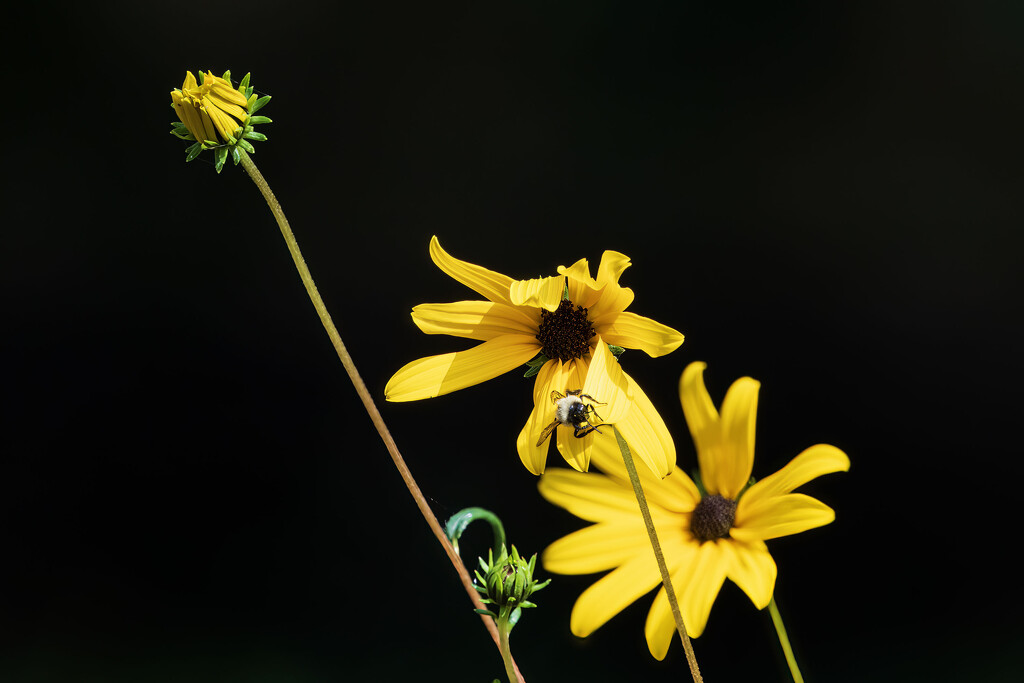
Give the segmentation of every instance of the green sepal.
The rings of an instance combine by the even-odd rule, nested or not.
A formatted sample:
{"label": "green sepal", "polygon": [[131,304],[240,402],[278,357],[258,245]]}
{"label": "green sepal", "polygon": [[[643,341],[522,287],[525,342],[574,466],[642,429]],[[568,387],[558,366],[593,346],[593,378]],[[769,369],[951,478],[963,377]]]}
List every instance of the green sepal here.
{"label": "green sepal", "polygon": [[240,82],[238,87],[243,90],[248,88],[251,74],[251,71],[244,76]]}
{"label": "green sepal", "polygon": [[223,73],[222,78],[229,83],[231,82],[231,74],[230,70],[227,70]]}
{"label": "green sepal", "polygon": [[215,165],[215,169],[218,174],[221,172],[229,154],[228,147],[223,146],[214,150]]}
{"label": "green sepal", "polygon": [[701,498],[707,497],[707,491],[703,483],[700,470],[697,468],[691,472],[691,477],[694,483],[697,488]]}
{"label": "green sepal", "polygon": [[569,300],[569,293],[568,289],[567,278],[564,282],[563,295],[563,299],[565,300]]}
{"label": "green sepal", "polygon": [[198,83],[200,86],[204,84],[205,73],[200,69],[198,70],[197,71],[198,75],[197,79]]}
{"label": "green sepal", "polygon": [[180,139],[188,141],[195,141],[194,137],[191,133],[186,131],[182,134],[181,130],[176,128],[176,129],[169,131],[169,133]]}
{"label": "green sepal", "polygon": [[233,162],[236,166],[240,164],[241,158],[241,154],[237,145],[230,148]]}
{"label": "green sepal", "polygon": [[264,116],[250,116],[248,123],[251,125],[258,125],[272,122],[271,118]]}
{"label": "green sepal", "polygon": [[258,111],[263,107],[271,100],[271,96],[267,95],[259,98],[252,106],[249,113],[253,114]]}
{"label": "green sepal", "polygon": [[491,616],[491,617],[496,619],[499,617],[495,613],[489,610],[474,608],[474,612],[478,614]]}
{"label": "green sepal", "polygon": [[242,137],[246,139],[258,141],[267,141],[267,136],[261,133],[253,131],[247,131]]}
{"label": "green sepal", "polygon": [[542,354],[537,354],[539,355],[525,363],[530,367],[523,376],[525,378],[529,378],[537,375],[545,363],[551,360]]}
{"label": "green sepal", "polygon": [[736,501],[738,502],[742,496],[756,481],[755,477],[751,476],[747,483],[744,486],[736,497]]}
{"label": "green sepal", "polygon": [[189,162],[196,158],[199,155],[203,149],[202,143],[196,141],[196,143],[187,148],[186,162]]}
{"label": "green sepal", "polygon": [[244,139],[239,139],[236,145],[242,147],[243,149],[251,154],[255,154],[255,150],[249,142]]}
{"label": "green sepal", "polygon": [[625,348],[616,345],[608,344],[609,349],[613,356],[617,358],[623,354],[626,350]]}

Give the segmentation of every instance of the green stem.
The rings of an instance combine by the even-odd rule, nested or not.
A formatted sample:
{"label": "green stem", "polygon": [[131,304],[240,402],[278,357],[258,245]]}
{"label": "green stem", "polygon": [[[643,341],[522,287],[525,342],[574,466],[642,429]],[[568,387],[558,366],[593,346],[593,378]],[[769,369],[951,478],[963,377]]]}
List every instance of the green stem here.
{"label": "green stem", "polygon": [[683,646],[694,683],[702,683],[703,679],[700,673],[690,639],[687,635],[674,589],[667,567],[637,470],[628,445],[618,430],[613,426],[614,433],[633,487],[658,565],[679,636]]}
{"label": "green stem", "polygon": [[501,608],[497,627],[500,639],[499,646],[505,666],[506,673],[510,683],[517,680],[517,675],[518,671],[510,652],[509,638],[510,634],[509,616],[506,608]]}
{"label": "green stem", "polygon": [[[377,407],[356,368],[331,318],[312,278],[284,212],[269,186],[247,153],[241,150],[241,165],[262,193],[276,220],[303,283],[321,321],[354,387],[416,504],[431,530],[443,547],[476,609],[485,610],[467,570],[448,540],[440,524],[434,515],[399,451]],[[491,618],[481,615],[481,619],[500,649],[501,645],[498,631]]]}
{"label": "green stem", "polygon": [[768,606],[770,614],[786,659],[795,683],[803,683],[803,679],[794,656],[779,610],[773,596],[770,601]]}

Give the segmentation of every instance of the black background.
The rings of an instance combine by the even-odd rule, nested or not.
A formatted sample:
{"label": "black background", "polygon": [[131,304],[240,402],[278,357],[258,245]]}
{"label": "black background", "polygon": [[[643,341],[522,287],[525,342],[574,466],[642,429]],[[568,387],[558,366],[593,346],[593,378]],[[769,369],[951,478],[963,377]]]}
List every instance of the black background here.
{"label": "black background", "polygon": [[[190,69],[251,71],[256,89],[274,95],[255,160],[284,205],[329,308],[371,390],[380,398],[388,377],[409,359],[467,347],[465,340],[419,334],[407,313],[417,303],[479,298],[432,266],[426,249],[433,233],[454,256],[524,279],[614,248],[633,258],[622,282],[637,292],[631,309],[684,331],[685,345],[664,359],[629,351],[622,361],[658,406],[676,438],[680,468],[696,464],[675,391],[680,372],[691,360],[706,360],[708,386],[717,403],[732,380],[747,374],[762,381],[755,476],[766,476],[813,442],[831,442],[849,453],[853,468],[803,488],[837,510],[832,526],[769,543],[780,570],[776,594],[808,681],[1018,680],[1016,656],[1024,636],[1019,615],[1019,415],[1024,88],[1024,9],[1011,2],[921,3],[434,3],[337,6],[330,2],[40,5],[5,17],[3,285],[3,453],[0,464],[0,681],[488,681],[503,674],[498,654],[390,463],[315,316],[268,210],[240,167],[215,175],[209,155],[185,165],[184,144],[169,135],[169,93]],[[513,445],[529,407],[531,384],[512,373],[445,398],[381,406],[400,447],[440,519],[473,504],[495,509],[521,551],[538,551],[582,522],[541,500]],[[643,598],[585,641],[567,631],[570,605],[596,577],[557,577],[512,635],[513,650],[527,681],[687,680],[679,644],[662,664],[649,657],[641,630],[651,598]],[[707,680],[788,680],[769,618],[727,583],[695,648]],[[472,529],[464,539],[465,553],[484,552],[488,531]]]}

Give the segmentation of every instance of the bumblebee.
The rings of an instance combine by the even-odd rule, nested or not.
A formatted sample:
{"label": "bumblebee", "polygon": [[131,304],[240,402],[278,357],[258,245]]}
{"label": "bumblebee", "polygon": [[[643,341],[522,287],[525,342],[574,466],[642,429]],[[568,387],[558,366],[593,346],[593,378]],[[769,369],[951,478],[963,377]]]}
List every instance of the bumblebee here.
{"label": "bumblebee", "polygon": [[[592,432],[601,433],[590,419],[591,414],[601,420],[602,419],[592,404],[605,405],[580,390],[566,390],[565,396],[557,391],[552,391],[551,396],[552,403],[556,404],[556,419],[544,428],[536,446],[542,445],[555,429],[560,425],[572,427],[576,438],[581,438]],[[582,399],[586,399],[592,403],[584,403]]]}

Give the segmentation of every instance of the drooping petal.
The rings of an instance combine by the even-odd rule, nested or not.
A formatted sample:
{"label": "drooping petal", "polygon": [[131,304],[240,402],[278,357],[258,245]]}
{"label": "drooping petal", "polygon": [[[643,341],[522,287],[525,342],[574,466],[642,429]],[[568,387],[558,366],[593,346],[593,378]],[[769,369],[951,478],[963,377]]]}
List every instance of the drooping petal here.
{"label": "drooping petal", "polygon": [[570,628],[574,635],[585,638],[637,599],[654,588],[659,583],[660,575],[653,553],[644,553],[628,561],[592,585],[580,595],[572,610],[570,620]]}
{"label": "drooping petal", "polygon": [[750,503],[745,495],[739,502],[733,527],[730,531],[732,538],[746,542],[765,540],[798,533],[834,522],[835,514],[830,507],[812,497],[797,493],[791,493],[767,499],[759,499],[756,504]]}
{"label": "drooping petal", "polygon": [[777,567],[764,542],[741,543],[735,542],[723,542],[719,545],[730,557],[728,566],[727,577],[739,586],[747,595],[758,609],[765,609],[772,596],[777,573]]}
{"label": "drooping petal", "polygon": [[609,522],[623,520],[628,524],[632,522],[639,513],[632,489],[627,489],[605,476],[594,473],[582,473],[562,468],[555,468],[543,474],[537,487],[542,496],[550,502],[564,508],[574,515],[590,522]]}
{"label": "drooping petal", "polygon": [[[676,633],[675,622],[665,588],[663,586],[658,592],[649,611],[645,626],[645,633],[651,655],[659,660],[663,660]],[[665,553],[674,590],[679,602],[685,588],[692,579],[692,572],[699,549],[698,543],[688,543],[671,548],[671,553]],[[684,617],[687,633],[693,635],[692,629]]]}
{"label": "drooping petal", "polygon": [[749,480],[753,465],[758,392],[760,383],[748,377],[744,377],[735,381],[730,387],[722,404],[721,419],[722,436],[718,466],[713,479],[705,477],[704,481],[709,493],[719,493],[727,498],[735,500]]}
{"label": "drooping petal", "polygon": [[509,289],[512,283],[512,278],[476,265],[454,258],[442,249],[437,238],[433,235],[430,245],[430,255],[435,264],[444,272],[454,279],[477,292],[492,302],[512,305],[509,296]]}
{"label": "drooping petal", "polygon": [[484,382],[524,364],[537,354],[537,340],[533,337],[522,335],[505,335],[482,343],[468,350],[428,357],[411,362],[399,370],[389,381],[385,389],[385,398],[390,401],[408,401],[434,397]]}
{"label": "drooping petal", "polygon": [[[556,444],[557,448],[567,463],[580,472],[588,471],[592,447],[595,434],[592,432],[576,438],[573,427],[561,425],[556,430]],[[584,385],[584,378],[587,374],[587,362],[583,359],[574,359],[562,365],[563,374],[562,379],[565,389],[562,393],[570,391],[580,391]]]}
{"label": "drooping petal", "polygon": [[713,604],[724,582],[729,562],[729,555],[720,546],[729,541],[720,539],[702,543],[690,564],[677,574],[682,587],[675,584],[687,633],[694,638],[699,637],[704,631]]}
{"label": "drooping petal", "polygon": [[[488,301],[463,301],[454,303],[436,304],[423,304],[415,306],[412,310],[412,319],[422,332],[429,334],[444,334],[484,341],[505,335],[536,335],[539,321],[532,320],[527,310]],[[537,351],[541,350],[538,342]]]}
{"label": "drooping petal", "polygon": [[[689,516],[701,498],[697,487],[687,474],[678,468],[664,478],[657,477],[649,467],[637,466],[637,472],[649,503],[683,516],[676,521],[680,528],[689,528]],[[622,455],[614,435],[603,435],[595,439],[590,465],[595,466],[627,490],[631,490],[631,483],[623,461]]]}
{"label": "drooping petal", "polygon": [[619,364],[600,335],[598,335],[587,368],[587,373],[582,385],[583,393],[592,397],[594,401],[600,404],[595,408],[599,411],[601,423],[614,424],[623,420],[630,409],[632,398],[629,383]]}
{"label": "drooping petal", "polygon": [[557,309],[563,297],[566,278],[559,276],[524,280],[517,280],[512,282],[510,286],[510,300],[516,306],[530,306],[553,311]]}
{"label": "drooping petal", "polygon": [[523,463],[530,472],[536,475],[542,474],[545,470],[547,457],[550,447],[550,434],[538,443],[545,429],[555,421],[553,408],[550,397],[552,391],[560,391],[563,384],[561,362],[557,360],[548,360],[538,373],[533,390],[534,402],[529,418],[517,438],[517,450]]}
{"label": "drooping petal", "polygon": [[678,348],[685,339],[682,334],[671,328],[648,318],[627,311],[618,313],[609,323],[603,325],[595,320],[595,326],[608,343],[632,349],[640,349],[653,358],[668,354]]}
{"label": "drooping petal", "polygon": [[632,404],[625,419],[616,425],[628,444],[633,455],[638,458],[660,479],[666,476],[675,469],[676,453],[674,443],[662,418],[649,399],[636,382],[628,374],[623,373],[628,382],[629,392],[632,397]]}
{"label": "drooping petal", "polygon": [[819,444],[807,448],[780,470],[758,481],[744,493],[743,499],[748,499],[750,505],[763,498],[770,498],[790,492],[807,482],[821,475],[849,470],[850,464],[848,456],[838,448],[827,444]]}
{"label": "drooping petal", "polygon": [[544,550],[541,557],[545,570],[560,574],[587,574],[605,571],[620,565],[631,559],[651,552],[648,536],[638,511],[634,523],[621,522],[594,524],[555,541]]}
{"label": "drooping petal", "polygon": [[685,368],[680,380],[679,390],[682,407],[697,453],[701,475],[705,482],[717,480],[718,463],[716,456],[720,441],[719,415],[706,389],[702,374],[707,365],[700,361],[691,363]]}

